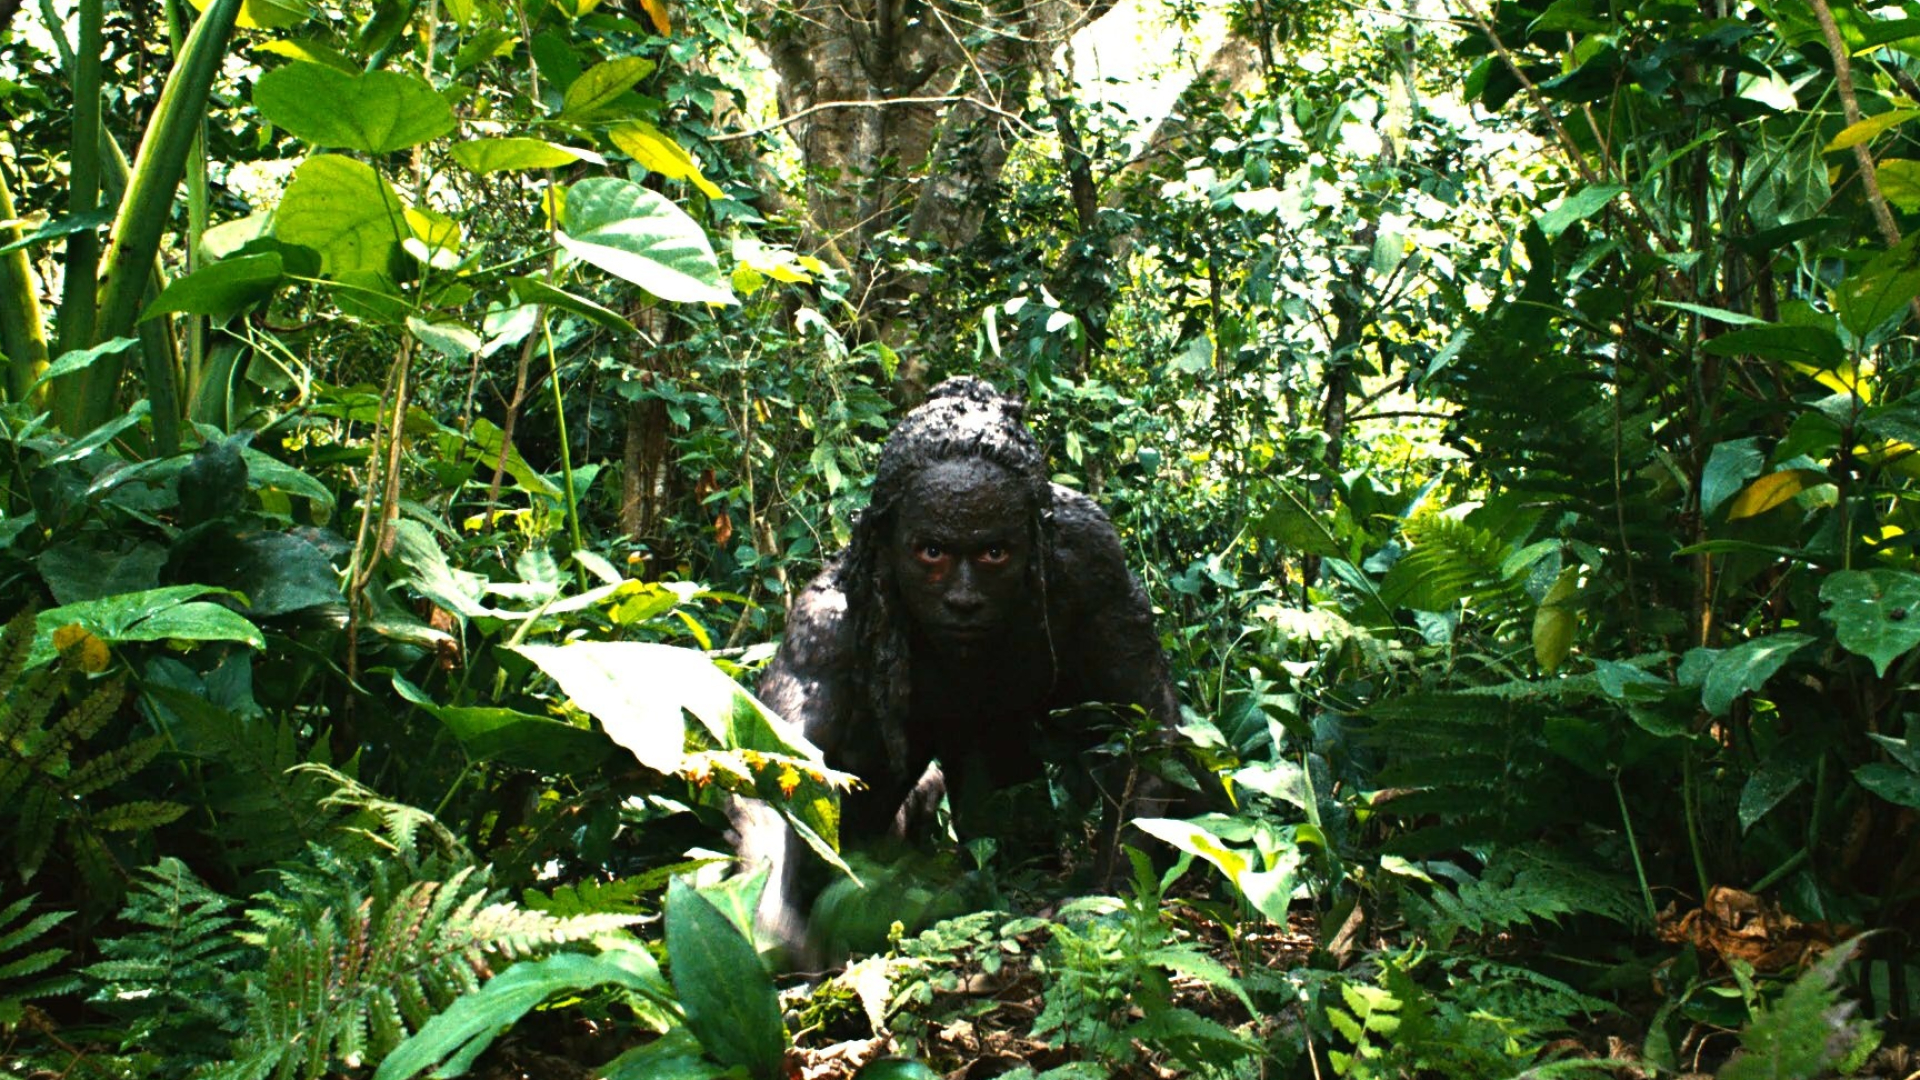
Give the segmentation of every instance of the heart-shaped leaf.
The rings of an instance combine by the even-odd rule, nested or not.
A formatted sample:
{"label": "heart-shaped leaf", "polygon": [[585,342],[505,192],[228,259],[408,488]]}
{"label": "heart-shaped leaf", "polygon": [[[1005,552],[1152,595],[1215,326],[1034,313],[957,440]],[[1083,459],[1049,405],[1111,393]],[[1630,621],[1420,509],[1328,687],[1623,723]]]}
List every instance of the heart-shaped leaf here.
{"label": "heart-shaped leaf", "polygon": [[254,87],[254,103],[269,120],[312,146],[342,148],[377,154],[408,148],[453,131],[455,122],[449,103],[422,79],[402,73],[382,70],[353,75],[323,64],[297,61],[263,74]]}

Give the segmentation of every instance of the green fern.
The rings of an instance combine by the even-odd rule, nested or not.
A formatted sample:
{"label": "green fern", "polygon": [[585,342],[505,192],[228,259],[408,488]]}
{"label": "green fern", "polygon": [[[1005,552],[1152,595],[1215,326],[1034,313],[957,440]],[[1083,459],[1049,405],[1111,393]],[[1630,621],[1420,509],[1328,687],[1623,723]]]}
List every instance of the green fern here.
{"label": "green fern", "polygon": [[1722,1080],[1788,1080],[1825,1075],[1850,1056],[1863,1039],[1869,1038],[1872,1026],[1854,1017],[1854,1003],[1844,1001],[1836,984],[1840,970],[1853,953],[1852,943],[1830,949],[1826,956],[1802,973],[1772,1005],[1760,1005],[1740,1034],[1741,1049],[1717,1075]]}
{"label": "green fern", "polygon": [[329,765],[329,744],[324,732],[304,737],[296,720],[238,716],[196,695],[165,687],[149,686],[145,692],[184,753],[205,763],[202,773],[206,807],[216,824],[208,830],[209,840],[222,846],[231,869],[241,874],[299,856],[309,845],[322,839],[341,814],[322,800],[338,787],[323,776],[293,770],[303,764]]}
{"label": "green fern", "polygon": [[180,860],[169,857],[140,873],[119,916],[138,931],[102,942],[99,950],[105,959],[82,970],[85,976],[99,985],[92,999],[108,1011],[128,1017],[131,1029],[146,1039],[164,1039],[171,1045],[202,1060],[217,1056],[227,1039],[238,1032],[239,998],[235,974],[259,965],[261,955],[234,936],[236,901],[204,885]]}
{"label": "green fern", "polygon": [[263,903],[247,912],[254,929],[239,935],[268,956],[263,969],[246,981],[246,1033],[230,1063],[201,1070],[207,1078],[319,1077],[340,1065],[351,1069],[377,1060],[458,996],[474,991],[499,961],[531,956],[551,946],[617,931],[637,920],[632,916],[598,915],[558,918],[493,900],[482,875],[469,866],[443,880],[412,880],[398,860],[371,866],[324,851],[314,852],[317,868],[283,872],[283,891],[256,898]]}
{"label": "green fern", "polygon": [[[28,916],[38,894],[30,894],[0,909],[0,1029],[9,1028],[21,1020],[28,1002],[73,993],[80,987],[80,980],[70,973],[46,974],[70,953],[66,948],[47,946],[41,941],[48,932],[71,915],[69,911],[50,911]],[[43,945],[25,953],[19,950],[36,943]]]}
{"label": "green fern", "polygon": [[1534,848],[1502,848],[1495,853],[1478,878],[1440,863],[1433,867],[1456,880],[1453,890],[1437,884],[1426,898],[1412,893],[1406,899],[1408,917],[1444,946],[1460,932],[1481,935],[1575,915],[1593,915],[1631,926],[1644,921],[1644,913],[1630,882],[1538,847]]}
{"label": "green fern", "polygon": [[104,833],[148,831],[177,819],[187,807],[170,801],[142,800],[114,802],[101,798],[103,793],[133,776],[150,763],[165,745],[159,736],[121,741],[106,750],[86,745],[116,716],[125,694],[118,678],[99,683],[79,703],[55,714],[65,695],[68,677],[60,670],[24,671],[36,629],[31,610],[17,614],[0,634],[0,804],[18,809],[5,833],[13,867],[23,881],[32,881],[57,843],[63,844],[97,903],[119,896],[121,871],[104,838]]}
{"label": "green fern", "polygon": [[1390,568],[1380,586],[1381,598],[1391,606],[1441,612],[1466,599],[1496,607],[1514,604],[1522,595],[1522,580],[1507,575],[1503,567],[1511,547],[1496,534],[1437,513],[1408,520],[1404,530],[1412,549]]}

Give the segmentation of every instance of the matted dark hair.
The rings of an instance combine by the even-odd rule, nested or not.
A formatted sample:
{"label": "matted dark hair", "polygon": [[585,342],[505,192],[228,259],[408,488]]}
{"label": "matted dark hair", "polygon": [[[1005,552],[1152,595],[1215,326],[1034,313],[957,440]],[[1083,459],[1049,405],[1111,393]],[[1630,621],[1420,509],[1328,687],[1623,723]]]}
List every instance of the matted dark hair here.
{"label": "matted dark hair", "polygon": [[844,595],[860,662],[853,672],[855,706],[870,711],[895,769],[907,768],[905,721],[911,696],[908,628],[890,563],[881,555],[892,537],[895,519],[915,474],[944,461],[982,459],[1004,468],[1022,488],[1031,557],[1028,561],[1029,584],[1044,616],[1047,609],[1046,568],[1053,546],[1052,490],[1043,453],[1022,421],[1025,405],[974,376],[951,377],[933,388],[926,402],[908,414],[892,431],[883,447],[868,507],[854,525],[848,547],[837,561],[835,583]]}

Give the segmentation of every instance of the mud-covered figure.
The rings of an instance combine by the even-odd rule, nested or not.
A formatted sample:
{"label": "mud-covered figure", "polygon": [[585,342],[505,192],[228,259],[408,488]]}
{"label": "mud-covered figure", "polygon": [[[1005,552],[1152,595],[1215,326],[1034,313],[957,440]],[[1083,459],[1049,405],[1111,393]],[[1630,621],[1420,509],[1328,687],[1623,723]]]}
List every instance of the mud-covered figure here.
{"label": "mud-covered figure", "polygon": [[[945,787],[960,831],[967,832],[966,809],[996,791],[1040,777],[1048,760],[1081,770],[1076,756],[1101,741],[1094,718],[1053,711],[1090,703],[1140,706],[1167,728],[1178,712],[1146,597],[1126,567],[1120,541],[1106,515],[1086,496],[1050,483],[1043,454],[1021,421],[1022,406],[976,378],[944,381],[894,430],[883,448],[869,508],[855,525],[850,544],[793,602],[783,645],[759,684],[760,699],[801,728],[834,768],[855,773],[870,786],[842,799],[843,842],[911,829]],[[760,914],[763,929],[791,948],[804,939],[802,858],[812,858],[779,818],[761,809],[736,809],[740,855],[747,864],[770,860],[776,869]],[[1123,768],[1099,785],[1111,822],[1127,811],[1115,804],[1127,779]]]}

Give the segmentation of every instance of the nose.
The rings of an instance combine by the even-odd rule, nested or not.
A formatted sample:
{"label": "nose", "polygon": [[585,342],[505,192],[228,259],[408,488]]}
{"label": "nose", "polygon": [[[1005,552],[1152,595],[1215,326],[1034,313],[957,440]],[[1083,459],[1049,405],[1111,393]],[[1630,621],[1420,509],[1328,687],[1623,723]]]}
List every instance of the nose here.
{"label": "nose", "polygon": [[986,597],[979,587],[974,568],[967,561],[962,561],[951,578],[949,588],[944,599],[949,610],[956,615],[968,617],[978,614],[985,607]]}

